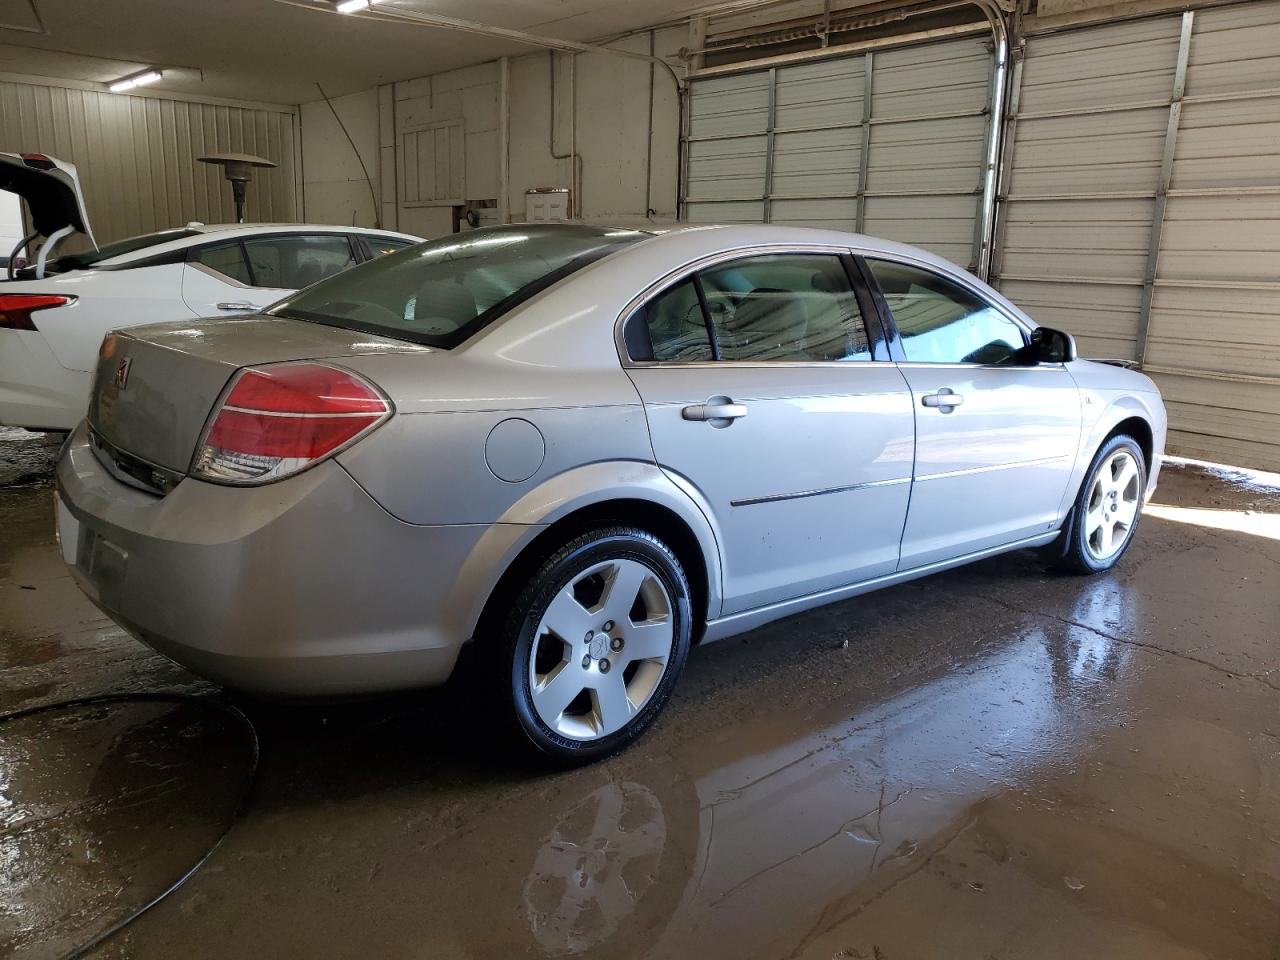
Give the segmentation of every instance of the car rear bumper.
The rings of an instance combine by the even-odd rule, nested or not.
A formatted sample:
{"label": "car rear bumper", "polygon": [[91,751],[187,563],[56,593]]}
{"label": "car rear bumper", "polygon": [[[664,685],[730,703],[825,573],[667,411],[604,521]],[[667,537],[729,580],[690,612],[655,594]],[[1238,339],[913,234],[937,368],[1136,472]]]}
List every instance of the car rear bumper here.
{"label": "car rear bumper", "polygon": [[450,676],[462,643],[469,638],[476,593],[488,591],[476,557],[513,544],[527,528],[504,530],[501,525],[416,526],[397,520],[380,507],[336,462],[327,461],[295,477],[264,486],[237,488],[184,479],[163,499],[119,482],[98,462],[82,425],[70,437],[58,466],[58,530],[63,556],[83,590],[103,611],[137,638],[196,672],[231,687],[275,696],[336,696],[440,684]]}

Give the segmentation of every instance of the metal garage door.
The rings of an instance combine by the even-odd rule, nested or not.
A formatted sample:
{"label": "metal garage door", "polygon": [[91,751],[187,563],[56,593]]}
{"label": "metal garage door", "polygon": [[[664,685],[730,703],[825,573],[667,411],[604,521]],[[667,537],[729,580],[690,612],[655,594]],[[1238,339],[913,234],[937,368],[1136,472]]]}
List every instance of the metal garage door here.
{"label": "metal garage door", "polygon": [[1266,1],[1028,38],[1024,62],[1015,65],[1005,146],[1006,176],[996,250],[997,286],[1042,322],[1075,332],[1086,355],[1140,360],[1161,385],[1171,414],[1170,448],[1177,453],[1280,470],[1280,195],[1280,2]]}
{"label": "metal garage door", "polygon": [[969,38],[692,80],[684,212],[691,222],[772,222],[855,230],[919,245],[961,264],[975,265],[975,233],[981,205],[982,172],[990,102],[993,60],[988,42]]}

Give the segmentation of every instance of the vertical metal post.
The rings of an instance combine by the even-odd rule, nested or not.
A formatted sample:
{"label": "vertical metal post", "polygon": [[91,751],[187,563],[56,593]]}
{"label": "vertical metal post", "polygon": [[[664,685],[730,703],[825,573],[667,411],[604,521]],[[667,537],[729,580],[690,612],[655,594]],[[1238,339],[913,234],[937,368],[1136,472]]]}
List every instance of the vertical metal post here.
{"label": "vertical metal post", "polygon": [[1005,92],[1008,79],[1008,60],[1009,54],[1008,33],[1002,14],[998,8],[988,12],[994,35],[994,67],[981,196],[979,211],[980,240],[976,260],[976,275],[985,280],[989,277],[994,243],[997,175],[1001,136],[1005,113]]}
{"label": "vertical metal post", "polygon": [[[294,217],[295,222],[306,223],[304,155],[302,149],[302,132],[300,111],[295,111],[291,117],[293,165]],[[30,231],[26,219],[27,204],[19,203],[20,214],[23,218],[23,237]],[[375,211],[376,218],[381,211]]]}
{"label": "vertical metal post", "polygon": [[1156,190],[1146,266],[1144,274],[1136,339],[1136,358],[1139,364],[1145,363],[1147,353],[1152,304],[1161,246],[1161,238],[1180,120],[1195,12],[1188,10],[1183,13],[1173,89],[1170,104],[1158,183]]}
{"label": "vertical metal post", "polygon": [[866,190],[868,178],[869,155],[871,146],[871,130],[874,54],[869,51],[864,54],[864,73],[862,114],[861,119],[862,133],[856,191],[855,233],[865,233],[866,209]]}
{"label": "vertical metal post", "polygon": [[776,114],[777,86],[777,68],[770,68],[768,72],[768,100],[763,200],[763,222],[768,224],[771,220]]}
{"label": "vertical metal post", "polygon": [[[971,243],[971,256],[967,268],[971,273],[979,274],[985,238],[986,186],[988,169],[985,160],[979,182],[976,188],[977,201]],[[986,126],[983,139],[984,155],[991,140],[992,126],[1002,122],[1003,118],[997,116],[993,108],[995,103],[995,87],[997,66],[996,59],[998,55],[995,39],[991,44],[992,58],[989,62],[988,88],[990,96],[986,111]],[[987,275],[981,275],[984,280],[989,279]]]}
{"label": "vertical metal post", "polygon": [[676,220],[683,222],[688,220],[688,191],[690,164],[690,137],[693,83],[688,81],[677,92],[677,100],[679,108],[678,129],[678,163]]}
{"label": "vertical metal post", "polygon": [[[676,217],[678,221],[686,221],[688,217],[688,199],[691,145],[689,141],[692,124],[691,116],[693,93],[693,84],[688,77],[688,72],[701,68],[704,64],[704,57],[699,53],[688,60],[684,85],[677,83],[678,123],[679,149],[677,179],[677,202]],[[708,19],[704,16],[690,19],[688,36],[690,49],[700,51],[706,46]]]}
{"label": "vertical metal post", "polygon": [[499,222],[503,224],[510,222],[509,211],[510,177],[510,57],[501,57],[500,61],[499,88],[499,173],[500,195],[497,199]]}
{"label": "vertical metal post", "polygon": [[1010,87],[1008,112],[1001,157],[996,178],[996,223],[988,279],[988,283],[997,280],[1002,269],[1008,223],[1008,201],[1009,177],[1013,169],[1016,129],[1019,111],[1026,50],[1025,41],[1019,40],[1017,49],[1010,52],[1013,59]]}
{"label": "vertical metal post", "polygon": [[403,172],[402,142],[399,130],[399,123],[396,91],[396,85],[393,81],[390,85],[392,118],[392,143],[393,180],[394,200],[394,220],[390,227],[400,230],[401,210],[400,201],[402,192]]}
{"label": "vertical metal post", "polygon": [[[645,172],[646,181],[645,186],[643,218],[649,219],[652,215],[652,160],[653,148],[655,64],[651,61],[649,65],[649,74],[647,88],[647,126]],[[651,57],[655,55],[655,30],[649,30],[649,52]]]}

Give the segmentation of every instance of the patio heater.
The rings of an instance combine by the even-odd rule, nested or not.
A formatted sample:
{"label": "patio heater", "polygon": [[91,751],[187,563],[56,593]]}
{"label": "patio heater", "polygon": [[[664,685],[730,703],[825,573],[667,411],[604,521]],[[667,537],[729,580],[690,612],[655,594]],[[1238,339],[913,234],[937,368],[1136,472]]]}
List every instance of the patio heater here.
{"label": "patio heater", "polygon": [[236,223],[245,223],[245,209],[246,187],[253,177],[253,168],[275,168],[277,164],[262,157],[241,153],[221,153],[198,157],[200,162],[222,166],[225,179],[231,182],[236,211]]}

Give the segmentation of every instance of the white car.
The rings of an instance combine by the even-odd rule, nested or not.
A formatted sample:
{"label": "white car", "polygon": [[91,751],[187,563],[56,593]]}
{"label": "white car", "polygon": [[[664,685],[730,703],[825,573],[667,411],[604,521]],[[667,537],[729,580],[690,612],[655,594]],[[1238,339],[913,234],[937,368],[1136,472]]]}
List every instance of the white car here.
{"label": "white car", "polygon": [[[37,236],[48,238],[38,250],[28,250],[29,267],[7,270],[7,278],[0,281],[0,425],[69,431],[85,416],[100,343],[108,331],[149,323],[256,312],[296,290],[362,262],[420,242],[420,238],[388,231],[354,227],[287,224],[197,224],[127,239],[94,248],[74,166],[36,154],[0,154],[0,188],[19,194],[27,203],[35,233],[12,252],[15,257]],[[78,232],[92,245],[87,252],[55,255],[64,238]]]}

